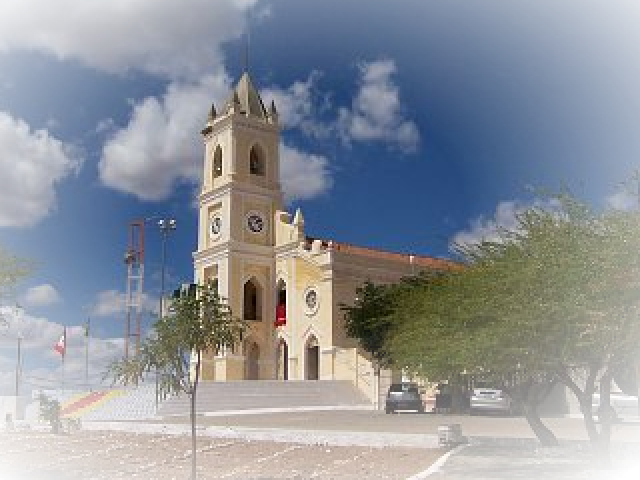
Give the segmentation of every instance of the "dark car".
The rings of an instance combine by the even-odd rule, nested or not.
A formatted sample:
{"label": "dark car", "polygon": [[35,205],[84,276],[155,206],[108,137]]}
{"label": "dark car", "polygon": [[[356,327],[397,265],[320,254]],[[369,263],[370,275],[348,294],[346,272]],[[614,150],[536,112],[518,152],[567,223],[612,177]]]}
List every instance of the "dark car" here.
{"label": "dark car", "polygon": [[396,384],[392,384],[389,388],[386,399],[385,412],[387,413],[395,413],[401,411],[411,411],[420,413],[424,413],[424,407],[418,386],[413,383],[400,383]]}

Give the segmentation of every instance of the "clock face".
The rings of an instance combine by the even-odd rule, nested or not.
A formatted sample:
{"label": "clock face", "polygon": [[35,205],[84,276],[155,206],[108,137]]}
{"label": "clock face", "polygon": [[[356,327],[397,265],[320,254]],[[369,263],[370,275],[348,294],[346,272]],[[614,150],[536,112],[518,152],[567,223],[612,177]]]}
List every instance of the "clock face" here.
{"label": "clock face", "polygon": [[260,214],[255,212],[251,212],[247,217],[247,227],[250,231],[254,233],[259,233],[263,231],[264,225],[264,220]]}
{"label": "clock face", "polygon": [[216,237],[220,234],[222,227],[222,220],[220,216],[216,216],[211,218],[210,223],[210,234],[212,237]]}

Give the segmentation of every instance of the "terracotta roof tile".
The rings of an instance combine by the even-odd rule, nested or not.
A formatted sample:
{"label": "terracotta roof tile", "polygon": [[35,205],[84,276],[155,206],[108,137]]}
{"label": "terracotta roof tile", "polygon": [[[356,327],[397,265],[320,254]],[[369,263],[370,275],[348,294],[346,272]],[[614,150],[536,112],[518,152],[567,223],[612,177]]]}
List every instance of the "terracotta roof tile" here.
{"label": "terracotta roof tile", "polygon": [[[390,252],[366,247],[362,247],[330,240],[321,240],[323,248],[331,248],[335,251],[339,251],[347,254],[396,262],[409,264],[436,269],[451,269],[455,270],[463,268],[462,264],[450,260],[434,257]],[[315,239],[315,238],[307,237],[306,240],[308,248]]]}

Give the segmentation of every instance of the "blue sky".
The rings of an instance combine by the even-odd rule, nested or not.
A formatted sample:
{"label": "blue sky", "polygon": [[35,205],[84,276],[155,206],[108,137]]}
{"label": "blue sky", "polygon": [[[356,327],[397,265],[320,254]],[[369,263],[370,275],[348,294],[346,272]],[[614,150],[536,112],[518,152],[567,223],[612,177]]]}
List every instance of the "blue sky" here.
{"label": "blue sky", "polygon": [[[275,99],[281,117],[283,181],[289,209],[302,208],[310,235],[389,250],[448,257],[451,242],[490,236],[498,225],[513,225],[515,211],[537,201],[527,187],[569,188],[598,207],[626,207],[631,199],[619,188],[640,163],[640,39],[637,30],[640,8],[633,0],[572,0],[507,2],[495,0],[395,0],[368,2],[361,0],[133,0],[124,4],[82,0],[5,0],[0,6],[0,197],[0,246],[36,262],[36,270],[3,304],[12,328],[0,340],[0,392],[12,389],[17,330],[22,330],[26,350],[24,387],[49,385],[61,375],[60,360],[51,349],[65,324],[70,327],[67,383],[83,379],[84,351],[80,325],[91,316],[91,377],[121,350],[124,317],[122,301],[126,278],[123,260],[129,221],[156,215],[176,218],[179,227],[169,237],[168,286],[191,279],[197,228],[194,205],[203,154],[199,134],[211,102],[221,105],[245,67],[245,46],[249,37],[249,71],[265,100]],[[152,222],[147,229],[146,295],[149,311],[156,305],[160,287],[160,233]],[[18,302],[23,308],[17,318],[9,307]]]}

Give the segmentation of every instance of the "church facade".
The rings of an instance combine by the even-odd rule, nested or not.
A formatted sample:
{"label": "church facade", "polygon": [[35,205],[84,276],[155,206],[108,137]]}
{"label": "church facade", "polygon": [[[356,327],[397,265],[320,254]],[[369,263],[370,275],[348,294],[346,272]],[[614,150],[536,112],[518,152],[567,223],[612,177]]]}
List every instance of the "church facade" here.
{"label": "church facade", "polygon": [[299,209],[293,215],[285,211],[281,186],[279,151],[280,136],[277,111],[273,102],[267,109],[246,72],[233,89],[229,99],[218,112],[213,105],[202,133],[205,147],[203,184],[199,200],[198,250],[194,254],[195,283],[215,280],[221,295],[227,299],[235,315],[242,316],[250,325],[241,346],[218,356],[206,355],[202,363],[201,378],[205,381],[220,381],[273,379],[288,380],[350,380],[372,399],[376,396],[372,365],[353,339],[347,338],[343,325],[344,320],[340,305],[354,303],[356,288],[367,280],[377,283],[393,282],[424,269],[449,269],[454,263],[441,259],[385,252],[306,236],[303,214]]}

